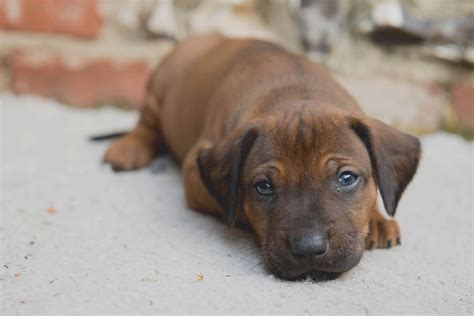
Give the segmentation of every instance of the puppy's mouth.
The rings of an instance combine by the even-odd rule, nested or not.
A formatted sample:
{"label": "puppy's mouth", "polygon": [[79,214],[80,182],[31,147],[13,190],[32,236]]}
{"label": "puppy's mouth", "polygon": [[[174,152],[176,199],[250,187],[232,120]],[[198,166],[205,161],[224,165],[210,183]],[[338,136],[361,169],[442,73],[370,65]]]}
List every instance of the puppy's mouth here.
{"label": "puppy's mouth", "polygon": [[358,264],[362,256],[362,252],[350,252],[342,254],[341,252],[336,252],[337,255],[332,254],[328,254],[327,257],[316,262],[303,262],[294,260],[291,255],[287,255],[283,252],[274,252],[266,250],[264,258],[267,268],[276,276],[282,279],[293,281],[300,281],[307,280],[315,282],[321,282],[333,280],[354,267]]}
{"label": "puppy's mouth", "polygon": [[306,269],[296,266],[288,266],[278,265],[274,263],[272,264],[266,264],[270,271],[272,273],[279,278],[286,280],[293,281],[306,281],[321,282],[333,280],[340,276],[344,271],[327,271],[319,270],[314,268]]}
{"label": "puppy's mouth", "polygon": [[340,276],[343,272],[327,272],[312,270],[311,270],[304,273],[297,275],[293,277],[285,278],[291,281],[303,281],[322,282],[334,280]]}
{"label": "puppy's mouth", "polygon": [[279,278],[291,281],[302,281],[307,280],[317,282],[331,281],[337,278],[345,272],[346,272],[357,264],[352,262],[348,264],[344,264],[344,267],[334,267],[334,269],[327,269],[331,271],[329,271],[317,268],[311,267],[302,267],[298,265],[278,265],[274,263],[270,264],[267,264],[267,266],[271,272]]}

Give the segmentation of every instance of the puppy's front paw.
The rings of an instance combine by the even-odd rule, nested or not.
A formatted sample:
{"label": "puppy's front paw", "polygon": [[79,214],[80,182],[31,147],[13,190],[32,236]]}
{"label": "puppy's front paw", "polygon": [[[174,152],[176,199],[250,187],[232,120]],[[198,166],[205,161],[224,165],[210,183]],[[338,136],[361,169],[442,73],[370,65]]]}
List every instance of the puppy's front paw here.
{"label": "puppy's front paw", "polygon": [[124,171],[137,169],[145,167],[151,162],[155,155],[155,149],[153,145],[142,139],[133,135],[126,135],[116,141],[109,147],[104,156],[103,161],[106,163],[110,163],[114,171]]}
{"label": "puppy's front paw", "polygon": [[378,213],[372,216],[369,222],[369,233],[366,239],[366,249],[379,248],[390,248],[393,246],[401,244],[400,237],[400,232],[398,224],[395,220],[388,220]]}

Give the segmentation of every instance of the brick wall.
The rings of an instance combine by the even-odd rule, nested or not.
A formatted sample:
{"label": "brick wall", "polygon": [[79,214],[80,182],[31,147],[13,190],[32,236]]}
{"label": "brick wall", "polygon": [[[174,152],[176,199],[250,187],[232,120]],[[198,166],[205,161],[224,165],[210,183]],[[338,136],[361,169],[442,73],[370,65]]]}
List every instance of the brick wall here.
{"label": "brick wall", "polygon": [[0,18],[0,25],[3,29],[21,31],[59,33],[91,38],[97,37],[101,29],[102,20],[99,14],[97,0],[18,0],[14,1],[8,0],[2,0],[0,3],[2,7]]}
{"label": "brick wall", "polygon": [[[51,98],[76,106],[87,107],[105,104],[118,105],[129,108],[136,108],[142,105],[144,88],[151,69],[172,46],[172,42],[160,39],[146,39],[138,22],[131,26],[126,20],[139,14],[139,10],[146,9],[151,2],[146,0],[129,1],[115,0],[0,0],[0,57],[2,61],[0,90],[8,89],[16,93],[34,94]],[[129,8],[131,4],[135,6],[135,11]]]}

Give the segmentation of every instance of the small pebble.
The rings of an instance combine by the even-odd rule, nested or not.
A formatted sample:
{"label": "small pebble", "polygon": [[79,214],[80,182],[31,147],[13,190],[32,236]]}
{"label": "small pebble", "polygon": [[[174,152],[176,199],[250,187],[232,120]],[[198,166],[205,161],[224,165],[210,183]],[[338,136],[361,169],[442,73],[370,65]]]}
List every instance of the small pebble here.
{"label": "small pebble", "polygon": [[196,275],[196,281],[203,281],[204,279],[204,275],[201,273],[200,273]]}
{"label": "small pebble", "polygon": [[53,214],[57,212],[57,210],[55,208],[51,207],[50,206],[47,210],[48,214]]}

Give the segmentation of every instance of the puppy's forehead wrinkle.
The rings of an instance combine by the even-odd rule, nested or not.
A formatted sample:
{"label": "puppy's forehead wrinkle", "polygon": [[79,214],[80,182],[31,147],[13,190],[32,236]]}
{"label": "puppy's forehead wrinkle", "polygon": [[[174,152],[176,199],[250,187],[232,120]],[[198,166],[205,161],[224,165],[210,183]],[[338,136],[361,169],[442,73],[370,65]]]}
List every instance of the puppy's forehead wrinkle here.
{"label": "puppy's forehead wrinkle", "polygon": [[[335,174],[342,167],[348,167],[352,171],[366,178],[371,174],[370,160],[365,148],[344,120],[337,116],[327,115],[317,115],[311,111],[311,106],[302,106],[296,111],[288,111],[282,116],[272,116],[271,123],[266,122],[261,131],[252,155],[252,165],[248,169],[254,177],[264,175],[284,186],[312,186],[317,182]],[[273,164],[275,170],[269,170]]]}
{"label": "puppy's forehead wrinkle", "polygon": [[340,118],[329,115],[318,116],[311,112],[309,106],[307,110],[303,107],[301,111],[291,112],[275,120],[271,129],[269,129],[269,134],[273,134],[270,138],[270,143],[275,149],[275,153],[282,156],[280,158],[287,160],[309,163],[308,159],[312,160],[321,158],[329,154],[350,155],[356,147],[360,147],[356,139],[357,137],[351,133],[350,129]]}
{"label": "puppy's forehead wrinkle", "polygon": [[[298,149],[305,151],[313,149],[324,147],[325,144],[330,143],[335,140],[336,136],[340,136],[340,127],[331,119],[317,117],[303,106],[301,110],[282,117],[277,122],[278,127],[275,130],[278,135],[276,138],[281,140],[280,145],[289,148],[297,150]],[[290,153],[295,151],[289,151]]]}

